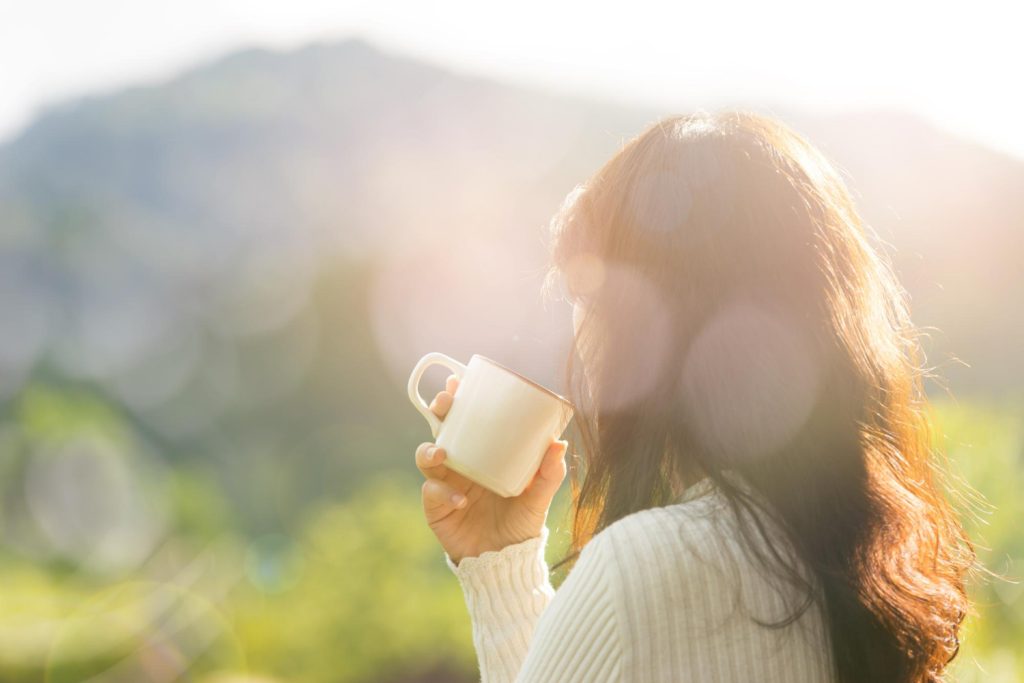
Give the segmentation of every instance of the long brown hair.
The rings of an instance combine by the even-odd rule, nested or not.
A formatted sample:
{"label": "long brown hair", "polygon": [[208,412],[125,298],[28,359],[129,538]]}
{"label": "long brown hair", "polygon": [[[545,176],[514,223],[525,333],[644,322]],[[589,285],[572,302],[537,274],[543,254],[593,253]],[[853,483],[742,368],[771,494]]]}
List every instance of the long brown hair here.
{"label": "long brown hair", "polygon": [[[567,384],[578,410],[569,448],[584,458],[570,461],[572,544],[556,567],[572,563],[593,534],[629,514],[676,501],[683,486],[708,476],[725,495],[740,519],[744,537],[763,566],[801,590],[805,598],[779,626],[790,623],[813,604],[820,604],[828,626],[834,667],[841,682],[938,681],[959,648],[959,629],[968,607],[963,578],[974,564],[974,550],[939,483],[923,378],[929,376],[907,301],[876,234],[858,217],[851,195],[832,162],[795,131],[773,118],[744,111],[701,112],[659,120],[629,142],[570,196],[552,221],[552,266],[546,286],[563,281],[582,315],[567,367]],[[774,544],[758,515],[767,515],[781,526],[796,558]]]}

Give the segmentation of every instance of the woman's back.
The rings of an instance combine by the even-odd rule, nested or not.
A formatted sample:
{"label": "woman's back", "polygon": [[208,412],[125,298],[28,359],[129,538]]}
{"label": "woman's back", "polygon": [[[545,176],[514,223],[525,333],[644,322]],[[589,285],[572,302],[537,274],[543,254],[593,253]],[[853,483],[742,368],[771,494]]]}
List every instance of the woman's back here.
{"label": "woman's back", "polygon": [[688,490],[680,503],[637,512],[620,519],[592,538],[556,594],[549,585],[542,550],[547,535],[451,566],[459,576],[469,605],[483,681],[719,681],[833,682],[825,625],[816,603],[791,625],[775,628],[763,626],[789,617],[802,597],[774,581],[757,565],[740,539],[737,519],[719,491],[707,479]]}

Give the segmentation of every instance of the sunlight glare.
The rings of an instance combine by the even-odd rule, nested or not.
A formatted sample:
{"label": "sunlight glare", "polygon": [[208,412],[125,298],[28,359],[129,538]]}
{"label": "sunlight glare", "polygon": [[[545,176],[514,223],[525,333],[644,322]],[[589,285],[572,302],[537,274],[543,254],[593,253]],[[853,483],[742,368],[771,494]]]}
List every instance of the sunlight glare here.
{"label": "sunlight glare", "polygon": [[396,385],[404,386],[414,362],[427,351],[441,351],[465,363],[475,353],[499,355],[526,326],[528,318],[539,306],[540,275],[521,268],[530,259],[516,252],[513,244],[465,237],[457,242],[435,241],[409,245],[390,253],[374,277],[369,297],[370,312],[376,344]]}

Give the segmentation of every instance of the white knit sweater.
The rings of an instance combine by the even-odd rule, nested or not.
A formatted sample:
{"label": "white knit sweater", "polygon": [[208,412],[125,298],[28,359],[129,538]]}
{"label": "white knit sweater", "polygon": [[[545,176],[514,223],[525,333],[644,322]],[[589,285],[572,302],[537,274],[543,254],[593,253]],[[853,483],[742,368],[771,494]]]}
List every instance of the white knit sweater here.
{"label": "white knit sweater", "polygon": [[634,513],[608,526],[589,541],[556,594],[544,557],[548,528],[539,536],[505,548],[462,559],[457,566],[445,553],[445,560],[461,584],[472,624],[472,634],[483,683],[529,682],[732,683],[821,683],[834,681],[823,618],[817,603],[789,627],[766,628],[753,620],[776,621],[788,615],[796,600],[795,593],[769,578],[743,549],[735,518],[720,492],[707,479],[689,488],[675,504]]}

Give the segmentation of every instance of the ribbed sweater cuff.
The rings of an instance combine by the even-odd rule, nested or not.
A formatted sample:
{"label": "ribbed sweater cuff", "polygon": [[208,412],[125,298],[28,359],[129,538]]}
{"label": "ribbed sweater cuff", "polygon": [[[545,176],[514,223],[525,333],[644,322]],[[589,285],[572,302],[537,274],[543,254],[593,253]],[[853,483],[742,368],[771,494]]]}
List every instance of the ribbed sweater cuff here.
{"label": "ribbed sweater cuff", "polygon": [[525,658],[536,622],[555,594],[544,555],[549,530],[545,525],[539,536],[493,551],[486,551],[479,556],[463,558],[457,566],[445,552],[446,563],[460,581],[472,624],[473,638],[484,683],[514,680]]}

